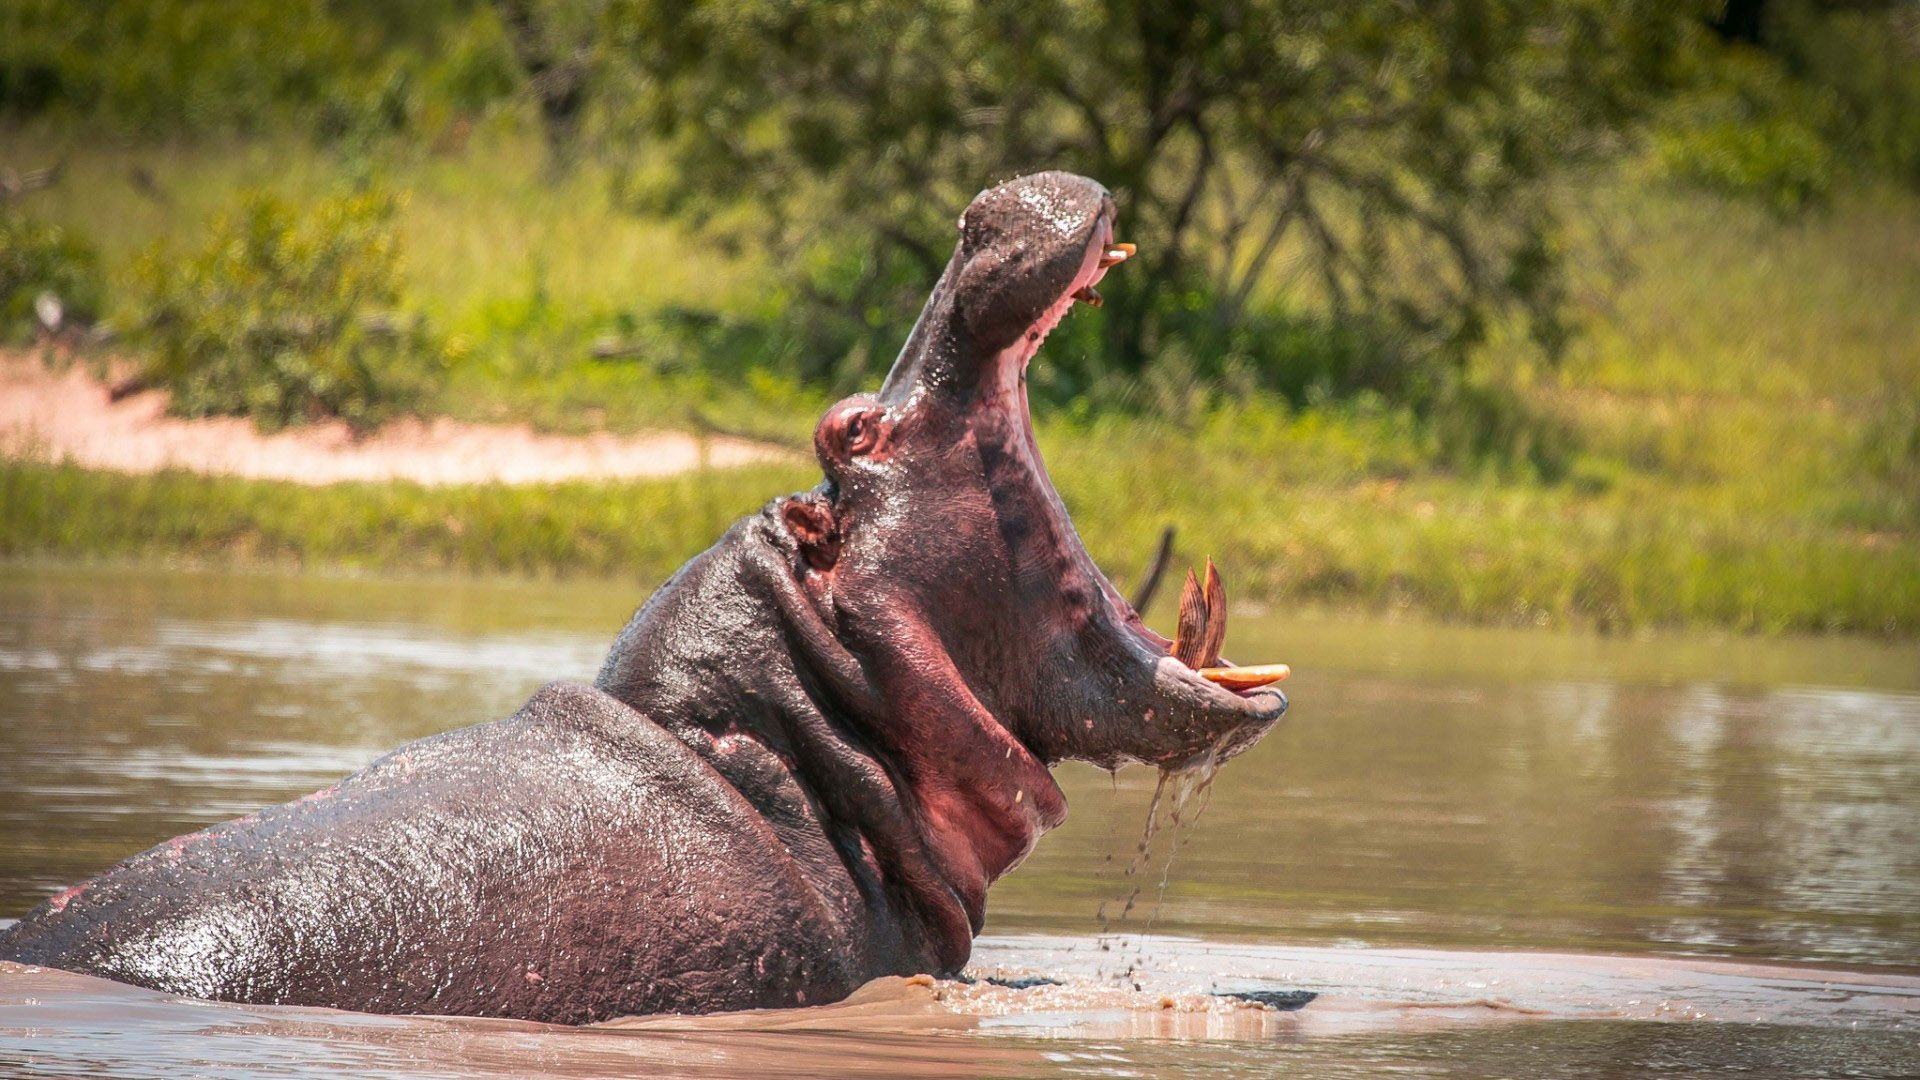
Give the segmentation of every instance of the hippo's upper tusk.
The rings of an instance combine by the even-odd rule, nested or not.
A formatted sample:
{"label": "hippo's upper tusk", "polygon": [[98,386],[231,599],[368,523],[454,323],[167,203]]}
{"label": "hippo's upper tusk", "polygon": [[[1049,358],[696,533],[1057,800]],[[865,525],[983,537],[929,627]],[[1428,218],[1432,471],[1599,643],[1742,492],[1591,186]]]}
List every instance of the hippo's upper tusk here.
{"label": "hippo's upper tusk", "polygon": [[1104,269],[1125,261],[1136,253],[1136,245],[1124,242],[1117,242],[1109,245],[1103,254],[1099,262],[1099,266]]}

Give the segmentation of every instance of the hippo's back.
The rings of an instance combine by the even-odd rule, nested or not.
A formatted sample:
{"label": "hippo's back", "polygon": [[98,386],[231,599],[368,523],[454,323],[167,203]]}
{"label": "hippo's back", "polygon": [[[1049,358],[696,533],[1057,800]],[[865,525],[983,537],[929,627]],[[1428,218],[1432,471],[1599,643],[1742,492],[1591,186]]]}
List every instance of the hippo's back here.
{"label": "hippo's back", "polygon": [[513,717],[418,741],[386,755],[332,788],[155,847],[46,902],[0,937],[0,958],[82,972],[165,990],[218,1000],[583,1022],[621,1014],[739,1008],[838,998],[862,980],[856,928],[840,925],[770,827],[737,792],[684,744],[614,698],[589,687],[556,683],[542,689]]}

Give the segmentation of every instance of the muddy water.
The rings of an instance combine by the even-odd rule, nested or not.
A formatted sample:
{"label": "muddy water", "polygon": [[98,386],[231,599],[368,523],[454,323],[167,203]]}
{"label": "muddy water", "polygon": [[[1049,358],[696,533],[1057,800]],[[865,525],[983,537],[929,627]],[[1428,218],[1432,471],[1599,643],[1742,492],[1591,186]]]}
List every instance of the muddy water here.
{"label": "muddy water", "polygon": [[[1203,785],[1175,777],[1163,793],[1164,828],[1139,852],[1156,774],[1063,768],[1071,820],[995,890],[974,974],[1000,983],[887,984],[836,1010],[581,1031],[205,1005],[52,973],[0,970],[0,1073],[111,1071],[131,1075],[763,1075],[775,1067],[817,1075],[1269,1075],[1447,1074],[1590,1075],[1739,1065],[1784,1075],[1920,1073],[1920,648],[1841,640],[1758,641],[1672,636],[1625,640],[1236,612],[1228,655],[1293,663],[1294,712],[1279,731]],[[317,788],[400,741],[507,713],[546,678],[588,678],[639,594],[628,587],[319,580],[286,577],[18,569],[0,571],[0,918],[150,843]]]}

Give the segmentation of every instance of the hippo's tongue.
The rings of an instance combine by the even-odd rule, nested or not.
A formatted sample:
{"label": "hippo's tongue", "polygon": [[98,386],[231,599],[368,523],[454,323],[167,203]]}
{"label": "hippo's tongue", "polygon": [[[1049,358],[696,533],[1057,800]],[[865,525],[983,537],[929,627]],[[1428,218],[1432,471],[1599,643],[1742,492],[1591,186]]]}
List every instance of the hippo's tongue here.
{"label": "hippo's tongue", "polygon": [[1189,569],[1180,602],[1178,627],[1171,651],[1172,656],[1210,681],[1236,692],[1242,692],[1283,680],[1290,674],[1290,668],[1283,664],[1248,667],[1221,666],[1220,651],[1225,639],[1227,611],[1223,582],[1210,557],[1205,565],[1204,582]]}

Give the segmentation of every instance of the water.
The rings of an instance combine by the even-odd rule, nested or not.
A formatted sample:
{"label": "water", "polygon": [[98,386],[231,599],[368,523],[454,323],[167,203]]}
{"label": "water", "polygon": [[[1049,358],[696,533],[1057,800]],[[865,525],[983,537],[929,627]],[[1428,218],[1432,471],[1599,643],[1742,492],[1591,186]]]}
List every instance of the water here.
{"label": "water", "polygon": [[[592,1031],[215,1007],[56,974],[0,971],[0,1071],[313,1075],[764,1074],[772,1065],[824,1075],[950,1072],[959,1075],[1375,1075],[1585,1075],[1742,1065],[1783,1075],[1920,1073],[1920,648],[1852,640],[1621,639],[1236,611],[1227,655],[1293,663],[1293,711],[1274,734],[1213,777],[1170,780],[1161,816],[1180,806],[1184,825],[1141,838],[1158,775],[1063,767],[1071,819],[994,890],[974,974],[1003,976],[1015,986],[884,986],[855,1011],[811,1010],[769,1018]],[[0,571],[0,918],[153,842],[316,789],[406,739],[509,713],[544,680],[590,677],[641,590],[603,585],[465,584],[18,568]],[[1209,992],[1307,989],[1321,996],[1298,1012],[1272,1012],[1209,996]]]}

